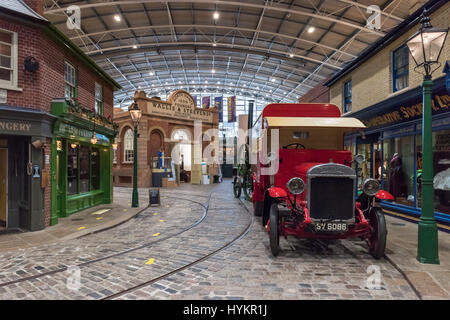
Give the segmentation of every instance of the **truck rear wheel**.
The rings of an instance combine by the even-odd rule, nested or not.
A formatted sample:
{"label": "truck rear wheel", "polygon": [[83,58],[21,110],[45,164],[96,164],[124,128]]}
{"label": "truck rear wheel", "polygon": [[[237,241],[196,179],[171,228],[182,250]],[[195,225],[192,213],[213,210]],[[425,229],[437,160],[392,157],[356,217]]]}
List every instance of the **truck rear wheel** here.
{"label": "truck rear wheel", "polygon": [[380,208],[372,208],[369,214],[369,223],[372,228],[372,233],[369,239],[369,251],[372,256],[376,259],[380,259],[384,254],[386,246],[387,231],[385,218],[383,213]]}
{"label": "truck rear wheel", "polygon": [[269,232],[270,244],[271,251],[273,256],[277,256],[278,255],[280,250],[279,243],[279,235],[280,231],[279,218],[279,213],[278,206],[276,203],[272,203],[271,207],[270,208]]}
{"label": "truck rear wheel", "polygon": [[253,202],[254,215],[257,216],[261,216],[263,212],[264,203],[262,202],[257,201]]}

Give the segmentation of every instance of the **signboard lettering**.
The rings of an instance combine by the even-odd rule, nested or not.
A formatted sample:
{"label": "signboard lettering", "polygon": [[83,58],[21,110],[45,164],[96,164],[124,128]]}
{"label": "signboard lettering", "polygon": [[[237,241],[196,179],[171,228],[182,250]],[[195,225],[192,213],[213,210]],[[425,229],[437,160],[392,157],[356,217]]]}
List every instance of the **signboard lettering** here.
{"label": "signboard lettering", "polygon": [[[369,128],[374,127],[390,125],[395,123],[404,121],[411,120],[421,117],[423,112],[423,106],[422,102],[421,102],[407,106],[403,105],[392,111],[372,118],[360,120]],[[450,105],[450,97],[446,94],[442,95],[435,95],[432,100],[432,110],[433,114],[436,114],[444,112],[449,111]]]}
{"label": "signboard lettering", "polygon": [[0,120],[0,130],[4,131],[17,132],[27,133],[31,131],[31,123],[27,122],[14,121],[4,120]]}
{"label": "signboard lettering", "polygon": [[162,101],[158,102],[151,100],[147,101],[147,110],[148,114],[153,115],[175,118],[186,120],[200,120],[206,122],[213,122],[213,113],[204,109],[200,109],[195,107],[195,103],[193,99],[189,94],[182,92],[175,94],[172,100],[172,103]]}

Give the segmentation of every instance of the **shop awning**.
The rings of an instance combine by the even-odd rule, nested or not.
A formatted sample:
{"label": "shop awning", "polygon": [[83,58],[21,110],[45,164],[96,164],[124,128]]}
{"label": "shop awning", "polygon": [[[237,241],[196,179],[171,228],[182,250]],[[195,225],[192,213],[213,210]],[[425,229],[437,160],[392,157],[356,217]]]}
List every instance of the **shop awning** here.
{"label": "shop awning", "polygon": [[359,120],[355,118],[338,118],[316,117],[266,117],[267,122],[269,127],[312,127],[335,128],[342,128],[351,129],[366,128],[366,126]]}

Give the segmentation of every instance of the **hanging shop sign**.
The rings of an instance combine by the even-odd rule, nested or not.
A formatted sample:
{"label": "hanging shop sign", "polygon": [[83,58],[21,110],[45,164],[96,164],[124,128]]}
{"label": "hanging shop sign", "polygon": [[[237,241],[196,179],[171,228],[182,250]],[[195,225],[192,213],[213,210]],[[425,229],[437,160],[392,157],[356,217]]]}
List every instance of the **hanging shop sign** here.
{"label": "hanging shop sign", "polygon": [[186,92],[182,91],[172,93],[167,102],[163,101],[159,101],[152,99],[147,99],[147,113],[151,115],[181,119],[186,120],[198,120],[211,123],[213,122],[214,111],[197,108],[193,97]]}
{"label": "hanging shop sign", "polygon": [[219,97],[215,97],[214,100],[214,106],[218,109],[219,115],[219,122],[223,123],[223,96]]}
{"label": "hanging shop sign", "polygon": [[231,96],[233,97],[228,97],[228,123],[236,122],[236,96]]}
{"label": "hanging shop sign", "polygon": [[[368,119],[359,119],[369,128],[382,126],[386,126],[406,121],[414,120],[420,118],[423,112],[423,104],[420,100],[413,103],[406,105],[402,104],[392,109],[387,112]],[[450,111],[450,96],[444,93],[444,94],[434,94],[432,101],[432,111],[433,115],[442,113]]]}

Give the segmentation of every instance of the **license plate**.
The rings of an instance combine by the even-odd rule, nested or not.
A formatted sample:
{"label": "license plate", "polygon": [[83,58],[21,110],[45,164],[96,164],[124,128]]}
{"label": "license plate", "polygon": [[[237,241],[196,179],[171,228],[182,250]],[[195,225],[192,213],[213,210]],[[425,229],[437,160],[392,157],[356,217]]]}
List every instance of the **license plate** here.
{"label": "license plate", "polygon": [[344,232],[348,230],[348,226],[347,223],[339,223],[332,222],[328,223],[315,223],[314,226],[315,231],[328,232]]}

